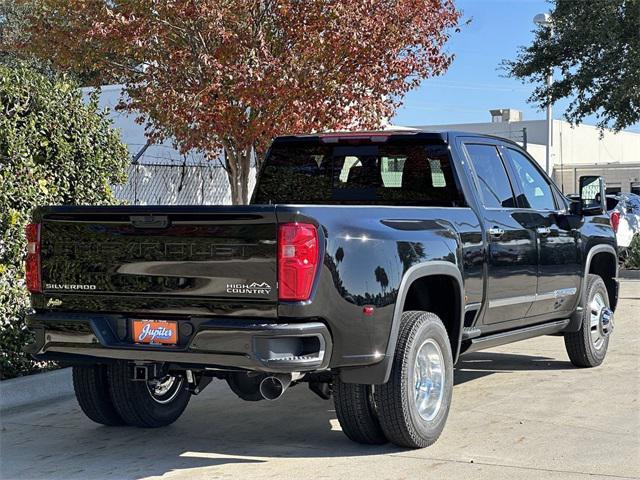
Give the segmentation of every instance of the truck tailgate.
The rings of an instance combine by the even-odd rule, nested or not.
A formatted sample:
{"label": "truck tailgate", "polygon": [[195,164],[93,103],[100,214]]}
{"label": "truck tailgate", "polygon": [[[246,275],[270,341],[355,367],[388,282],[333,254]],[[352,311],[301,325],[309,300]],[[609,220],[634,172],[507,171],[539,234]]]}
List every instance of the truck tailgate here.
{"label": "truck tailgate", "polygon": [[154,299],[151,310],[180,314],[207,313],[239,314],[257,308],[263,317],[270,311],[275,315],[277,296],[276,282],[277,226],[274,206],[170,207],[50,207],[37,211],[41,225],[41,261],[43,294],[61,299],[60,307],[93,311],[146,311],[145,299]]}

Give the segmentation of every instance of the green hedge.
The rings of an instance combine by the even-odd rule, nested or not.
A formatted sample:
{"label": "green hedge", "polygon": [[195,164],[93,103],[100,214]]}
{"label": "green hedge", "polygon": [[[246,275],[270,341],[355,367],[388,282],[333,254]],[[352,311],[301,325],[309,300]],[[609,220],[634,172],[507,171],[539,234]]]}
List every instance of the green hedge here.
{"label": "green hedge", "polygon": [[640,269],[640,234],[636,234],[633,238],[631,243],[625,254],[624,261],[624,267],[628,269]]}
{"label": "green hedge", "polygon": [[130,159],[126,146],[121,143],[119,133],[112,128],[106,111],[99,110],[95,96],[85,103],[77,85],[63,76],[49,78],[23,65],[12,67],[0,65],[0,379],[23,375],[49,366],[35,362],[21,351],[28,339],[24,319],[30,305],[24,283],[25,226],[34,207],[41,205],[70,204],[110,204],[115,202],[110,186],[126,181],[125,169]]}

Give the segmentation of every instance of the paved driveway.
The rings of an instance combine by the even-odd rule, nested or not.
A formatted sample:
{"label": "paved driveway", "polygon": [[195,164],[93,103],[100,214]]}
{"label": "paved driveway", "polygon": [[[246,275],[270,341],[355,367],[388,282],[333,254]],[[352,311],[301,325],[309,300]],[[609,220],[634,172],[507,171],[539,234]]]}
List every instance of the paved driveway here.
{"label": "paved driveway", "polygon": [[569,363],[560,337],[543,337],[463,357],[457,369],[453,404],[444,434],[435,446],[421,450],[401,450],[391,446],[365,447],[349,442],[340,431],[331,402],[319,399],[304,386],[293,388],[278,402],[245,403],[235,398],[222,382],[216,382],[193,400],[186,412],[172,427],[156,430],[101,427],[90,422],[81,413],[73,399],[3,415],[0,439],[0,478],[5,479],[117,479],[170,478],[174,479],[255,478],[342,478],[359,479],[406,478],[569,479],[588,478],[640,478],[640,282],[624,282],[613,342],[604,365],[596,369],[575,369]]}

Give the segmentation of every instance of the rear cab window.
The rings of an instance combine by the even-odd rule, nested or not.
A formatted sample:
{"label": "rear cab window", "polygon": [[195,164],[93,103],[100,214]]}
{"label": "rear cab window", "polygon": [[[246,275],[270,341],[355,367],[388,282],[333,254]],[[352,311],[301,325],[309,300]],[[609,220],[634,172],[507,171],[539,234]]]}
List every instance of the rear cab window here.
{"label": "rear cab window", "polygon": [[447,145],[422,139],[413,141],[393,140],[378,144],[364,143],[342,144],[323,144],[316,136],[307,141],[278,142],[274,144],[261,171],[252,204],[359,204],[401,206],[462,206],[466,205],[457,181]]}

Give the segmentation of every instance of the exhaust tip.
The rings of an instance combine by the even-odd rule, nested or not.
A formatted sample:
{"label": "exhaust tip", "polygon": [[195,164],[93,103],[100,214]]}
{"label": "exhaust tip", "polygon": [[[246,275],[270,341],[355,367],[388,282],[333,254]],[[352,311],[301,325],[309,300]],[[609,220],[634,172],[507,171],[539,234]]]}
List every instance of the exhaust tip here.
{"label": "exhaust tip", "polygon": [[268,376],[263,379],[260,383],[259,387],[260,393],[264,399],[269,400],[275,400],[281,397],[284,392],[290,383],[290,379],[283,379],[278,376]]}

